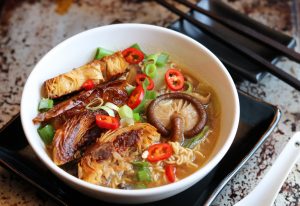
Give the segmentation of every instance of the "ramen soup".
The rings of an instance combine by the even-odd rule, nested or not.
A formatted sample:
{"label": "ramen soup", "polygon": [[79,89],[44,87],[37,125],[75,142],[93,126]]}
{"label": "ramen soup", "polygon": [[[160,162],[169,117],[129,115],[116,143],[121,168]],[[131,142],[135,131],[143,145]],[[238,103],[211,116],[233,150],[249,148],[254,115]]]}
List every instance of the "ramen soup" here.
{"label": "ramen soup", "polygon": [[217,97],[213,90],[203,81],[192,77],[185,68],[174,63],[167,53],[161,52],[150,54],[144,54],[139,45],[135,44],[123,50],[115,52],[102,48],[98,48],[94,59],[87,64],[45,81],[42,89],[43,96],[38,105],[39,114],[33,119],[33,123],[40,125],[37,131],[44,143],[55,164],[67,170],[71,168],[77,172],[72,174],[85,181],[107,187],[123,189],[136,189],[154,187],[172,183],[181,180],[202,167],[212,151],[219,133],[220,121],[220,109]]}

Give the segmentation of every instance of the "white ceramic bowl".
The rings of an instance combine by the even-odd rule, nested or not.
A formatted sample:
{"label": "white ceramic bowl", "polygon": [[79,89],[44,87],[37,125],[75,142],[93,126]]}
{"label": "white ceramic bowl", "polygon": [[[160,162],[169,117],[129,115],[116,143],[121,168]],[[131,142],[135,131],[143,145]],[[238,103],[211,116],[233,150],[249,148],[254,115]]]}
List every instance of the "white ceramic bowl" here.
{"label": "white ceramic bowl", "polygon": [[[106,201],[121,203],[142,203],[154,201],[166,198],[176,194],[190,187],[196,183],[211,171],[219,162],[228,150],[233,141],[234,137],[236,133],[239,119],[239,104],[237,92],[231,77],[226,69],[216,56],[201,44],[186,36],[177,32],[164,28],[150,25],[136,24],[116,24],[102,27],[89,30],[76,35],[64,41],[52,49],[40,60],[31,73],[24,88],[21,103],[21,118],[24,131],[29,142],[34,151],[47,168],[51,171],[67,184],[88,195]],[[59,74],[66,72],[73,68],[83,65],[92,59],[98,46],[114,50],[120,50],[138,42],[146,53],[153,53],[159,51],[164,51],[170,54],[171,58],[188,68],[194,76],[205,80],[213,87],[221,102],[221,127],[220,134],[213,152],[206,164],[196,172],[180,181],[160,187],[137,190],[125,190],[108,188],[91,184],[75,177],[69,174],[59,167],[55,165],[46,152],[45,146],[37,132],[37,126],[32,123],[32,119],[37,115],[37,107],[38,103],[41,98],[41,88],[44,81]]]}

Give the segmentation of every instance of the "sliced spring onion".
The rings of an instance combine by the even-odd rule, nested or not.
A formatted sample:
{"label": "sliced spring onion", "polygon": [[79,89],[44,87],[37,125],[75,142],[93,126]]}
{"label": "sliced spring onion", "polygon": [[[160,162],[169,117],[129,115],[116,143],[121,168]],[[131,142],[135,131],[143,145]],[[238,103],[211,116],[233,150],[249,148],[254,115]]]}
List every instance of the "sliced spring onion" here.
{"label": "sliced spring onion", "polygon": [[130,48],[134,48],[139,50],[142,51],[140,46],[136,43],[132,45],[131,44]]}
{"label": "sliced spring onion", "polygon": [[37,130],[39,135],[44,142],[46,144],[50,144],[52,142],[54,135],[55,131],[52,125],[48,124],[43,127],[38,128],[38,130]]}
{"label": "sliced spring onion", "polygon": [[148,168],[144,168],[137,171],[137,176],[139,181],[143,181],[150,182],[151,180],[150,170]]}
{"label": "sliced spring onion", "polygon": [[186,147],[192,149],[205,137],[208,135],[209,131],[209,126],[205,126],[199,134],[194,137],[188,140],[190,141],[186,142],[187,143],[183,145]]}
{"label": "sliced spring onion", "polygon": [[120,107],[118,112],[120,117],[123,118],[133,118],[133,113],[132,109],[128,106],[126,105],[124,105]]}
{"label": "sliced spring onion", "polygon": [[120,110],[118,109],[120,108],[116,105],[110,102],[107,102],[107,104],[106,102],[104,106],[108,107],[116,111]]}
{"label": "sliced spring onion", "polygon": [[145,109],[145,105],[148,101],[156,98],[157,93],[154,91],[144,90],[146,91],[145,94],[144,98],[140,104],[133,110],[133,113],[140,113],[144,111]]}
{"label": "sliced spring onion", "polygon": [[99,47],[98,49],[97,47],[96,53],[94,59],[100,59],[106,56],[111,55],[114,53],[113,51],[109,50]]}
{"label": "sliced spring onion", "polygon": [[48,110],[52,108],[53,106],[53,100],[51,99],[46,98],[42,98],[39,103],[38,110],[41,111]]}
{"label": "sliced spring onion", "polygon": [[156,52],[155,54],[151,54],[146,57],[145,62],[148,64],[156,64],[158,58],[158,54]]}
{"label": "sliced spring onion", "polygon": [[151,78],[152,78],[152,79],[156,77],[157,73],[157,68],[155,64],[154,63],[152,64],[147,64],[145,68],[145,74]]}
{"label": "sliced spring onion", "polygon": [[135,122],[139,122],[141,119],[141,117],[139,113],[133,113],[133,118]]}
{"label": "sliced spring onion", "polygon": [[122,127],[134,125],[134,123],[135,123],[133,118],[121,118],[120,123]]}
{"label": "sliced spring onion", "polygon": [[156,91],[152,90],[153,91],[148,91],[146,95],[147,100],[148,99],[152,99],[151,100],[156,98],[157,94]]}
{"label": "sliced spring onion", "polygon": [[161,67],[165,66],[168,61],[169,57],[170,56],[166,53],[161,53],[158,57],[156,63],[157,66],[160,67]]}
{"label": "sliced spring onion", "polygon": [[149,167],[149,163],[145,161],[136,161],[132,162],[133,165],[138,168],[142,168],[141,169],[145,167]]}
{"label": "sliced spring onion", "polygon": [[136,87],[132,86],[133,85],[128,84],[125,89],[126,89],[126,90],[129,96],[132,92]]}
{"label": "sliced spring onion", "polygon": [[105,111],[109,116],[114,117],[115,117],[115,115],[114,111],[110,108],[106,106],[102,106],[98,109],[101,109]]}
{"label": "sliced spring onion", "polygon": [[149,80],[148,82],[146,78],[144,82],[143,81],[143,86],[145,93],[144,98],[140,104],[132,111],[135,113],[140,113],[144,111],[145,109],[145,105],[147,101],[148,103],[148,99],[149,100],[155,99],[157,95],[156,91],[152,90],[148,90],[146,89],[149,84]]}
{"label": "sliced spring onion", "polygon": [[185,92],[190,93],[192,92],[193,88],[192,84],[190,82],[186,81],[184,83]]}
{"label": "sliced spring onion", "polygon": [[140,113],[144,111],[145,107],[145,101],[146,103],[145,99],[132,111],[135,113]]}
{"label": "sliced spring onion", "polygon": [[86,105],[86,109],[94,111],[101,109],[101,105],[102,106],[104,102],[103,99],[99,98],[96,98],[94,99],[89,103]]}

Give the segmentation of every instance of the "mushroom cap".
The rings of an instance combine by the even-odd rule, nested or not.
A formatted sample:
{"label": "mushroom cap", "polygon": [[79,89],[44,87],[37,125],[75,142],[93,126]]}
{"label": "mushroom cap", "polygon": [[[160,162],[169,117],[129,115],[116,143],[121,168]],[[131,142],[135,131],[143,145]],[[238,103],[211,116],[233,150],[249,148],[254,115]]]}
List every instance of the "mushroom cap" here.
{"label": "mushroom cap", "polygon": [[170,130],[172,126],[171,123],[171,119],[175,113],[181,116],[184,120],[184,130],[186,131],[192,129],[197,123],[199,119],[199,117],[198,113],[195,108],[190,102],[183,99],[169,99],[167,100],[163,100],[158,103],[155,110],[158,111],[155,113],[156,117],[156,118],[160,120],[164,127]]}
{"label": "mushroom cap", "polygon": [[174,115],[180,115],[184,122],[184,136],[187,138],[193,137],[199,133],[205,125],[207,118],[206,112],[201,102],[197,98],[185,93],[178,92],[174,93],[169,93],[161,95],[150,103],[147,109],[147,117],[149,122],[157,128],[160,133],[164,136],[170,136],[172,127],[171,120]]}

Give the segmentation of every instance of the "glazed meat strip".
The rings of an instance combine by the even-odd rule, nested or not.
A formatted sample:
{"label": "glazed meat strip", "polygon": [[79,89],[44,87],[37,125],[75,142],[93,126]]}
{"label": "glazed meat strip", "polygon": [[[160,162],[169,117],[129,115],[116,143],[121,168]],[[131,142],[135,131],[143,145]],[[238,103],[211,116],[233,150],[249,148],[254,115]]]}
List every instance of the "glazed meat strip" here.
{"label": "glazed meat strip", "polygon": [[[80,154],[76,155],[77,152],[81,152],[80,147],[87,145],[94,141],[101,133],[101,129],[95,130],[95,115],[99,113],[100,114],[104,114],[104,111],[99,111],[97,112],[92,112],[82,113],[81,115],[73,116],[72,118],[65,122],[63,126],[57,130],[56,129],[55,135],[53,141],[53,148],[52,155],[54,163],[58,165],[62,165],[73,160]],[[87,132],[92,129],[92,127],[95,132],[91,133]]]}
{"label": "glazed meat strip", "polygon": [[88,80],[92,80],[96,85],[105,82],[112,80],[119,76],[125,72],[128,66],[128,64],[124,58],[121,52],[117,52],[113,54],[105,57],[100,60],[94,60],[91,62],[80,67],[63,74],[61,74],[53,78],[46,80],[44,84],[44,90],[45,96],[52,99],[57,98],[70,93],[81,90],[84,82]]}
{"label": "glazed meat strip", "polygon": [[36,123],[42,123],[45,121],[49,121],[56,122],[54,127],[56,129],[52,145],[53,147],[52,153],[53,161],[58,165],[62,165],[73,160],[78,156],[77,154],[83,151],[86,146],[94,142],[97,137],[99,137],[103,130],[97,128],[95,121],[95,116],[98,114],[103,114],[107,115],[104,110],[91,111],[86,108],[87,103],[88,104],[96,98],[101,98],[105,102],[110,102],[120,106],[125,104],[129,98],[125,88],[126,84],[126,80],[116,80],[99,86],[95,89],[83,92],[72,98],[56,105],[47,112],[39,114],[33,121]]}
{"label": "glazed meat strip", "polygon": [[33,123],[36,124],[49,121],[50,120],[57,117],[63,116],[66,118],[68,118],[81,113],[82,112],[86,111],[85,106],[89,103],[96,98],[102,98],[106,102],[111,102],[117,105],[122,105],[126,102],[128,97],[127,93],[125,89],[126,85],[126,80],[115,80],[99,86],[94,89],[86,91],[83,91],[79,94],[54,106],[53,108],[45,112],[37,114],[39,115],[33,119]]}

